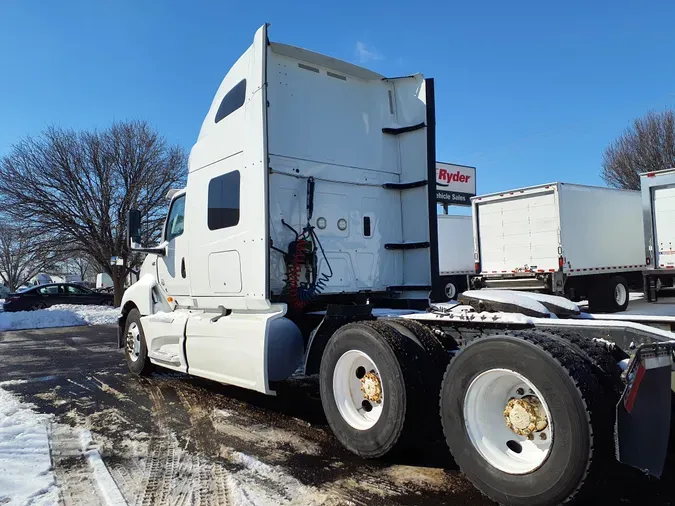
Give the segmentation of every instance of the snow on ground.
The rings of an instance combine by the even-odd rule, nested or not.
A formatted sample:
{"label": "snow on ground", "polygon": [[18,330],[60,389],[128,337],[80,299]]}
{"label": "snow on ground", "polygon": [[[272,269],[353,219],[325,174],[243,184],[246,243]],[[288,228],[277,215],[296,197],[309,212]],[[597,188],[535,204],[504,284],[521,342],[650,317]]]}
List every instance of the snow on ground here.
{"label": "snow on ground", "polygon": [[[55,506],[62,503],[63,494],[69,499],[66,504],[83,505],[128,506],[122,490],[105,463],[91,432],[81,427],[72,427],[54,422],[53,415],[35,413],[31,404],[23,403],[1,387],[15,382],[0,382],[0,506]],[[331,494],[321,492],[312,486],[307,486],[288,474],[281,466],[266,464],[251,456],[229,448],[226,459],[237,468],[229,471],[221,465],[214,465],[206,459],[186,453],[173,434],[169,441],[172,464],[155,469],[144,464],[138,466],[135,470],[149,475],[139,477],[145,489],[144,498],[154,498],[153,487],[171,485],[170,497],[157,503],[164,504],[183,498],[182,504],[199,504],[197,487],[204,487],[203,476],[209,477],[212,473],[224,480],[226,502],[232,506],[276,506],[282,504],[301,504],[309,506],[328,506],[342,503],[331,498]],[[83,469],[71,463],[67,467],[63,466],[68,457],[70,439],[80,440],[71,458],[82,455],[88,464]],[[162,448],[145,448],[144,459]],[[186,474],[180,472],[181,461],[185,468]],[[133,441],[138,434],[129,434]]]}
{"label": "snow on ground", "polygon": [[35,414],[28,406],[19,402],[9,393],[0,388],[0,504],[14,506],[29,504],[38,506],[59,504],[58,490],[51,465],[49,438],[49,420],[48,416]]}
{"label": "snow on ground", "polygon": [[287,503],[287,497],[292,499],[291,504],[303,504],[309,506],[316,506],[334,503],[330,499],[329,494],[325,494],[318,491],[313,487],[304,485],[289,475],[279,466],[268,465],[251,456],[233,450],[229,455],[232,461],[242,466],[241,470],[235,472],[229,481],[230,495],[234,506],[274,506]]}
{"label": "snow on ground", "polygon": [[0,312],[0,331],[46,328],[54,327],[115,324],[120,313],[118,308],[106,306],[76,305],[56,305],[46,309],[30,311],[8,312]]}

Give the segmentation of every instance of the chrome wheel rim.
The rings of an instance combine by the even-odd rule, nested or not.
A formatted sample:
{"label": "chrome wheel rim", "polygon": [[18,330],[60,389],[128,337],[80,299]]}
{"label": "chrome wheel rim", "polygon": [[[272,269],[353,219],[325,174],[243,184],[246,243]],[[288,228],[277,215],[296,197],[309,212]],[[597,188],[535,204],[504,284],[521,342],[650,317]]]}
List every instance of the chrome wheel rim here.
{"label": "chrome wheel rim", "polygon": [[141,344],[141,339],[140,328],[136,322],[132,322],[129,326],[126,337],[126,345],[127,353],[130,359],[134,362],[138,360],[140,356]]}

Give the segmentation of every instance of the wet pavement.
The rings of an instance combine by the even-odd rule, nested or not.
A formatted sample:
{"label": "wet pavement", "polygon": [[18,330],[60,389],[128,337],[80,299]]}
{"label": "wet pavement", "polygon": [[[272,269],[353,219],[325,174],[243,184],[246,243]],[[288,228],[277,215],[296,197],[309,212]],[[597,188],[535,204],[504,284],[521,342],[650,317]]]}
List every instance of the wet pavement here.
{"label": "wet pavement", "polygon": [[[53,444],[55,473],[63,491],[64,504],[81,504],[90,484],[78,452],[72,450],[75,430],[90,430],[103,461],[128,504],[241,504],[470,505],[490,505],[457,470],[442,441],[421,442],[418,452],[391,460],[364,460],[344,450],[332,435],[323,414],[316,378],[297,378],[275,385],[278,395],[271,397],[160,369],[150,378],[137,378],[128,373],[122,351],[116,348],[115,327],[100,326],[20,331],[0,333],[0,381],[7,382],[2,387],[35,406],[37,411],[54,415]],[[668,505],[675,498],[671,488],[675,474],[671,464],[661,482],[633,475],[631,480],[611,485],[621,491],[622,504]]]}

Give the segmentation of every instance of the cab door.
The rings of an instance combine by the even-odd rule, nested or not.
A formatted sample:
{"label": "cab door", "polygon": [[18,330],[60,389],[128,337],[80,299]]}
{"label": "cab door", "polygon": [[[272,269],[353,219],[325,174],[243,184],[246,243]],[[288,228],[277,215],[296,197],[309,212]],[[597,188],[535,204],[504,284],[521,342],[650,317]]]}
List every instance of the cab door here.
{"label": "cab door", "polygon": [[180,297],[190,297],[190,286],[187,269],[188,245],[187,236],[184,232],[186,193],[175,196],[171,204],[164,232],[164,239],[167,243],[167,250],[165,256],[159,256],[157,260],[157,268],[158,282],[167,295],[174,296],[181,305]]}

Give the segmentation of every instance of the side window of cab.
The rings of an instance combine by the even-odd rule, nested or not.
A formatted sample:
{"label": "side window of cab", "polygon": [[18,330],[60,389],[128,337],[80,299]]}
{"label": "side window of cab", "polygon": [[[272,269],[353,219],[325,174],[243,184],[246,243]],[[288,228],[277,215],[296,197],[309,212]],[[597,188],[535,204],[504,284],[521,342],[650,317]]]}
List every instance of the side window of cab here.
{"label": "side window of cab", "polygon": [[173,200],[167,221],[165,235],[165,240],[170,241],[183,234],[184,229],[185,194]]}

